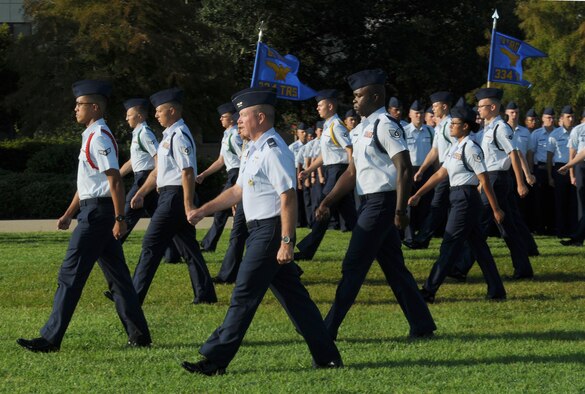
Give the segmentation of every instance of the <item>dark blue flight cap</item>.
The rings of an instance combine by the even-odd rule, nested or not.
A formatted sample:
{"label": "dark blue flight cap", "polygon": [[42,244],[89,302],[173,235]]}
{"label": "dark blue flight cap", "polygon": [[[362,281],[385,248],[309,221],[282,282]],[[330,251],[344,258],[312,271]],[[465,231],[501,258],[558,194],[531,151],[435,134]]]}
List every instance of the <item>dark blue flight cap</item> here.
{"label": "dark blue flight cap", "polygon": [[182,103],[183,101],[184,92],[182,89],[174,87],[176,88],[172,88],[160,91],[150,96],[150,100],[154,108],[156,108],[161,105],[170,102],[175,102]]}
{"label": "dark blue flight cap", "polygon": [[467,104],[464,97],[462,95],[455,104],[454,107],[463,107],[467,106]]}
{"label": "dark blue flight cap", "polygon": [[456,118],[461,119],[470,126],[470,131],[476,131],[479,129],[479,125],[476,122],[477,113],[472,109],[465,105],[466,106],[457,106],[451,109],[450,114],[452,118]]}
{"label": "dark blue flight cap", "polygon": [[322,100],[327,99],[337,99],[338,95],[338,91],[335,89],[323,89],[325,90],[318,91],[316,96],[315,98],[318,103]]}
{"label": "dark blue flight cap", "polygon": [[356,111],[352,108],[353,109],[348,110],[345,115],[345,118],[352,117],[359,118],[359,117]]}
{"label": "dark blue flight cap", "polygon": [[429,96],[430,100],[431,103],[442,102],[446,103],[450,105],[451,105],[453,100],[453,96],[452,93],[445,91],[439,91],[434,93]]}
{"label": "dark blue flight cap", "polygon": [[519,108],[516,102],[512,101],[511,101],[507,104],[506,108],[507,110],[509,109],[514,110],[518,110]]}
{"label": "dark blue flight cap", "polygon": [[393,96],[389,100],[388,107],[391,108],[402,108],[402,103],[398,98]]}
{"label": "dark blue flight cap", "polygon": [[236,112],[236,110],[232,102],[228,102],[223,104],[222,104],[217,107],[217,111],[220,116],[226,113],[228,113],[232,114]]}
{"label": "dark blue flight cap", "polygon": [[503,90],[498,88],[481,88],[483,89],[479,89],[476,93],[475,96],[477,100],[478,101],[489,98],[490,99],[494,99],[499,101],[502,99],[503,95]]}
{"label": "dark blue flight cap", "polygon": [[424,106],[418,101],[420,100],[416,100],[411,104],[410,109],[411,110],[415,111],[420,112],[424,111]]}
{"label": "dark blue flight cap", "polygon": [[538,117],[538,116],[535,110],[533,109],[535,108],[531,108],[527,111],[526,116],[527,117]]}
{"label": "dark blue flight cap", "polygon": [[562,108],[561,113],[561,115],[566,114],[574,115],[574,111],[571,105],[566,105]]}
{"label": "dark blue flight cap", "polygon": [[306,130],[307,128],[306,124],[303,122],[299,122],[297,125],[297,130]]}
{"label": "dark blue flight cap", "polygon": [[131,108],[136,107],[140,107],[144,109],[148,109],[149,105],[150,104],[148,100],[143,98],[133,98],[131,99],[125,100],[123,104],[126,110],[128,110]]}
{"label": "dark blue flight cap", "polygon": [[240,91],[234,94],[231,99],[234,105],[238,111],[252,106],[264,104],[275,106],[277,98],[275,89],[266,87],[255,87],[253,88],[248,88]]}
{"label": "dark blue flight cap", "polygon": [[315,130],[312,128],[310,127],[306,129],[306,134],[309,135],[313,135],[311,136],[315,135]]}
{"label": "dark blue flight cap", "polygon": [[434,114],[434,111],[432,109],[432,105],[430,108],[429,106],[425,112],[431,114],[435,115]]}
{"label": "dark blue flight cap", "polygon": [[315,125],[315,128],[320,129],[318,128],[323,129],[324,123],[324,121],[317,121]]}
{"label": "dark blue flight cap", "polygon": [[543,111],[543,115],[547,115],[554,116],[555,114],[554,108],[550,107],[546,107]]}
{"label": "dark blue flight cap", "polygon": [[379,69],[371,69],[367,70],[363,70],[348,76],[346,79],[349,85],[352,90],[356,90],[365,86],[376,84],[382,85],[385,83],[387,76],[383,70]]}
{"label": "dark blue flight cap", "polygon": [[90,95],[100,95],[109,98],[111,94],[112,89],[112,85],[110,82],[101,80],[81,80],[76,82],[72,84],[72,89],[74,97],[77,98],[81,96]]}

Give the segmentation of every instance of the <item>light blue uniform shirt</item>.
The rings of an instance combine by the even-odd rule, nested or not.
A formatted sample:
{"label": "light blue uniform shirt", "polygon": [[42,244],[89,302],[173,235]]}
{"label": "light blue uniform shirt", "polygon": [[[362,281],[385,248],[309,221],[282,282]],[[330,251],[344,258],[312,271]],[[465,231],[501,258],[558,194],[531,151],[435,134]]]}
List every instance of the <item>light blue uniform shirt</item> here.
{"label": "light blue uniform shirt", "polygon": [[505,171],[509,169],[511,164],[509,153],[514,150],[513,139],[513,132],[510,126],[498,115],[493,121],[485,125],[481,146],[485,156],[485,161],[488,171]]}
{"label": "light blue uniform shirt", "polygon": [[570,136],[570,141],[569,139],[568,147],[573,149],[579,152],[585,149],[585,124],[580,124],[572,129]]}
{"label": "light blue uniform shirt", "polygon": [[[482,150],[477,143],[474,143],[473,139],[468,136],[453,146],[448,153],[447,157],[442,166],[447,170],[449,177],[450,187],[466,185],[478,186],[479,182],[476,174],[480,174],[487,171]],[[463,160],[464,158],[468,168],[464,164]]]}
{"label": "light blue uniform shirt", "polygon": [[435,128],[435,135],[433,141],[433,147],[437,148],[439,161],[441,163],[443,163],[452,145],[456,143],[456,139],[450,136],[450,129],[451,117],[449,114],[447,117],[443,118],[439,124]]}
{"label": "light blue uniform shirt", "polygon": [[553,153],[553,164],[560,164],[558,163],[566,164],[569,160],[569,142],[570,132],[563,127],[558,127],[550,133],[549,138],[548,144],[547,151]]}
{"label": "light blue uniform shirt", "polygon": [[336,114],[325,121],[322,134],[320,139],[321,147],[321,153],[324,165],[343,164],[348,164],[349,160],[347,152],[345,148],[352,145],[347,128],[337,114]]}
{"label": "light blue uniform shirt", "polygon": [[294,156],[285,143],[275,130],[271,128],[256,141],[249,143],[247,151],[243,154],[238,178],[236,182],[242,189],[243,208],[247,221],[266,219],[279,216],[281,212],[281,202],[280,195],[290,189],[294,189],[296,185],[296,172],[294,162]]}
{"label": "light blue uniform shirt", "polygon": [[515,148],[519,150],[522,154],[526,155],[530,144],[531,132],[525,127],[519,125],[514,129],[513,140]]}
{"label": "light blue uniform shirt", "polygon": [[529,149],[533,152],[534,156],[534,164],[537,164],[538,162],[542,162],[546,163],[547,159],[548,140],[550,133],[548,133],[544,127],[540,127],[542,128],[537,129],[532,132],[530,140]]}
{"label": "light blue uniform shirt", "polygon": [[[104,197],[110,197],[111,195],[108,179],[104,172],[110,169],[119,169],[117,143],[112,140],[113,136],[103,118],[91,124],[82,134],[82,143],[79,156],[77,179],[77,188],[79,199],[83,200],[91,198]],[[92,136],[88,146],[88,139]]]}
{"label": "light blue uniform shirt", "polygon": [[240,164],[240,160],[242,152],[242,144],[243,142],[238,132],[238,127],[235,125],[224,131],[221,143],[220,154],[223,157],[225,166],[227,171],[229,171],[234,168],[239,168]]}
{"label": "light blue uniform shirt", "polygon": [[157,155],[158,146],[158,142],[152,130],[144,121],[135,127],[132,134],[132,139],[130,152],[130,156],[133,172],[136,172],[154,169],[155,165],[154,156]]}
{"label": "light blue uniform shirt", "polygon": [[[354,162],[356,169],[356,192],[360,195],[396,190],[396,169],[391,158],[397,154],[408,149],[404,136],[396,124],[388,119],[384,106],[379,109],[363,120],[356,128],[353,155]],[[387,154],[380,151],[373,139],[374,124],[378,118],[377,136],[381,144],[386,150]]]}
{"label": "light blue uniform shirt", "polygon": [[163,131],[163,138],[159,146],[158,152],[157,187],[172,186],[182,186],[182,170],[191,167],[194,171],[194,175],[197,176],[196,149],[195,143],[189,129],[182,119],[179,120]]}
{"label": "light blue uniform shirt", "polygon": [[432,147],[434,135],[434,130],[429,126],[424,124],[418,129],[411,123],[404,127],[408,149],[410,153],[410,159],[413,166],[421,166]]}

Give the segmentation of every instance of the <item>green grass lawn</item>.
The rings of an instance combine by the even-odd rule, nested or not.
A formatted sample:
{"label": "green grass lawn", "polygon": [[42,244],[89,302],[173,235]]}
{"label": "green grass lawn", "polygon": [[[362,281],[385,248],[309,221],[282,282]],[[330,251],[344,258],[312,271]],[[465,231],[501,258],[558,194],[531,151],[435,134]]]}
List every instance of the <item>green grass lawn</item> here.
{"label": "green grass lawn", "polygon": [[[489,242],[506,285],[509,300],[497,303],[484,301],[486,290],[479,268],[473,267],[467,283],[446,282],[437,295],[437,302],[430,307],[438,327],[435,339],[411,342],[407,340],[408,325],[384,279],[381,270],[374,264],[356,302],[341,328],[337,343],[347,367],[340,370],[312,370],[309,351],[272,294],[267,294],[247,334],[243,345],[224,376],[208,378],[189,374],[180,367],[181,360],[198,360],[197,349],[224,319],[233,285],[217,285],[219,301],[216,305],[191,305],[192,293],[185,265],[161,265],[143,307],[155,342],[151,349],[129,349],[125,347],[126,337],[111,302],[104,298],[105,281],[98,265],[94,269],[58,354],[36,354],[23,350],[14,341],[20,337],[35,337],[50,313],[58,269],[66,249],[69,233],[0,234],[0,392],[11,392],[330,392],[530,392],[585,393],[585,248],[561,247],[555,238],[537,237],[541,255],[531,260],[537,277],[532,281],[510,282],[512,268],[508,252],[501,240],[492,238]],[[323,315],[329,310],[340,275],[340,263],[348,243],[349,234],[329,231],[314,262],[302,262],[304,282]],[[423,283],[438,252],[439,239],[434,239],[430,249],[421,251],[404,250],[406,261],[419,284]],[[136,231],[125,244],[126,257],[132,271],[137,262],[142,233]],[[212,276],[218,271],[229,234],[225,232],[217,252],[205,255]],[[305,235],[307,230],[299,230],[298,237]]]}

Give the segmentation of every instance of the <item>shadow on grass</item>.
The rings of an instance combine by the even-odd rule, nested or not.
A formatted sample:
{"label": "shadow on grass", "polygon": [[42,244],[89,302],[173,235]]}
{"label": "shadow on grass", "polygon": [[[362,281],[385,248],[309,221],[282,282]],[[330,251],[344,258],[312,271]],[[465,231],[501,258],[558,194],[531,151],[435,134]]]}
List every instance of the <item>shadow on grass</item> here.
{"label": "shadow on grass", "polygon": [[415,366],[424,367],[432,367],[443,366],[447,367],[466,366],[475,366],[495,364],[516,364],[520,363],[541,364],[547,364],[556,363],[560,364],[571,363],[585,364],[585,353],[571,353],[569,354],[544,356],[540,355],[515,355],[494,357],[440,360],[407,360],[393,361],[373,362],[359,363],[348,365],[349,368],[356,369],[387,368],[385,367],[411,367]]}

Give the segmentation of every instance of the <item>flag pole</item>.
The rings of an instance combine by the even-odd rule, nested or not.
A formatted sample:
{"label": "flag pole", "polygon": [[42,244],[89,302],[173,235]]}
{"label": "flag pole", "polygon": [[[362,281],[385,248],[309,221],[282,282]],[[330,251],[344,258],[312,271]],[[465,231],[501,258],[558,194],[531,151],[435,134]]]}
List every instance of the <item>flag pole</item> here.
{"label": "flag pole", "polygon": [[496,8],[492,16],[493,21],[492,34],[491,36],[490,53],[487,80],[487,87],[490,87],[490,79],[492,71],[493,54],[494,50],[496,31],[496,26],[499,16]]}
{"label": "flag pole", "polygon": [[262,21],[261,20],[259,29],[257,45],[255,59],[253,73],[250,87],[254,87],[256,80],[258,60],[259,57],[260,45],[262,41],[263,29],[264,21]]}

